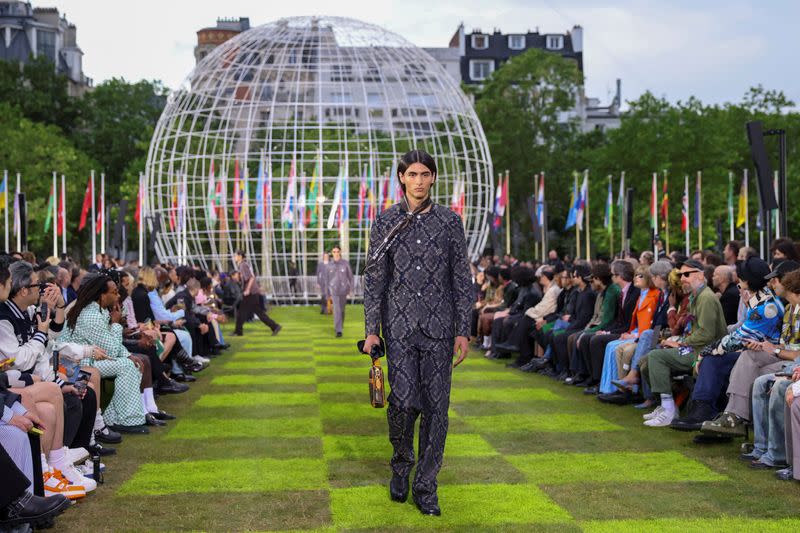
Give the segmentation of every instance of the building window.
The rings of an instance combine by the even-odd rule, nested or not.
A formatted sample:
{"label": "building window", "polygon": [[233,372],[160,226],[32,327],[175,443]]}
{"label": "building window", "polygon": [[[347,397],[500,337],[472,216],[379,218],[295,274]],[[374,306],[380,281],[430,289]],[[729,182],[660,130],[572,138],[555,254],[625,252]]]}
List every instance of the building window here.
{"label": "building window", "polygon": [[470,78],[475,81],[481,81],[488,78],[494,70],[494,60],[470,60]]}
{"label": "building window", "polygon": [[332,67],[331,81],[338,82],[349,82],[353,81],[353,69],[352,65],[336,65],[335,63]]}
{"label": "building window", "polygon": [[371,107],[379,107],[383,105],[383,99],[381,93],[371,92],[367,92],[367,105]]}
{"label": "building window", "polygon": [[521,50],[525,48],[525,35],[508,35],[508,45],[509,49],[516,50]]}
{"label": "building window", "polygon": [[471,43],[473,49],[480,50],[487,49],[489,45],[489,36],[484,34],[475,34],[471,36]]}
{"label": "building window", "polygon": [[43,31],[39,30],[36,35],[37,49],[37,56],[45,56],[55,63],[55,50],[56,36],[55,32]]}
{"label": "building window", "polygon": [[561,50],[564,46],[563,35],[549,35],[546,39],[546,48],[550,50]]}

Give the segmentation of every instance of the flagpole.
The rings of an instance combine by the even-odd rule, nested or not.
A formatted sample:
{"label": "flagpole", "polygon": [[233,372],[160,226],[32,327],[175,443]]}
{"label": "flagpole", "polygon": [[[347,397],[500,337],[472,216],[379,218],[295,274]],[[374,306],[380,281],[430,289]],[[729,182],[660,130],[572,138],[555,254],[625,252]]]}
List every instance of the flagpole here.
{"label": "flagpole", "polygon": [[745,199],[744,203],[745,225],[745,246],[750,247],[749,232],[749,190],[748,173],[748,169],[744,169],[744,195]]}
{"label": "flagpole", "polygon": [[[669,197],[668,190],[668,172],[665,168],[664,173],[664,196],[666,200],[664,218],[665,227],[666,235],[666,253],[668,257],[670,253],[670,242],[669,219],[669,211],[668,207],[669,203],[668,201]],[[656,253],[655,258],[656,262],[659,259]]]}
{"label": "flagpole", "polygon": [[510,197],[509,174],[509,170],[506,168],[505,175],[505,187],[504,194],[507,198],[504,198],[505,204],[505,211],[504,213],[506,218],[505,239],[506,240],[505,247],[507,255],[511,255],[511,248],[510,215]]}
{"label": "flagpole", "polygon": [[[91,215],[90,220],[94,223],[96,223],[95,205],[95,171],[91,170],[90,178],[91,198]],[[94,228],[90,228],[90,232],[92,239],[92,261],[94,261],[97,254],[95,233],[94,232]]]}
{"label": "flagpole", "polygon": [[[547,253],[546,232],[546,220],[547,220],[545,208],[545,201],[544,197],[545,193],[545,173],[541,172],[540,180],[541,180],[539,185],[542,191],[542,200],[541,211],[542,215],[541,220],[538,220],[541,234],[541,254],[543,262],[545,262]],[[537,216],[538,218],[538,211]]]}
{"label": "flagpole", "polygon": [[[772,216],[772,213],[775,213],[774,225],[775,231],[775,238],[777,239],[781,237],[781,231],[779,218],[778,213],[779,215],[779,210],[772,210],[769,216]],[[779,171],[775,169],[773,179],[773,185],[776,197],[776,198],[780,198],[779,191]]]}
{"label": "flagpole", "polygon": [[585,206],[585,213],[584,217],[585,223],[585,242],[586,260],[591,262],[590,233],[591,235],[589,212],[590,214],[589,207],[589,189],[590,191],[588,179],[589,175],[589,170],[585,168],[584,175],[587,185],[586,191]]}
{"label": "flagpole", "polygon": [[62,254],[66,255],[67,251],[66,240],[66,233],[67,235],[66,226],[66,212],[65,208],[66,200],[65,176],[66,175],[62,174],[61,179],[61,195],[60,199],[61,203],[61,211],[62,215],[61,219],[62,229]]}
{"label": "flagpole", "polygon": [[[533,194],[534,202],[534,216],[536,219],[536,226],[538,226],[538,198],[539,180],[540,178],[538,174],[536,174],[534,180],[534,190]],[[534,258],[539,257],[539,245],[538,236],[534,235]],[[534,231],[539,228],[534,227]]]}
{"label": "flagpole", "polygon": [[652,175],[651,198],[651,215],[652,237],[652,244],[654,256],[657,260],[658,256],[658,252],[655,237],[658,232],[658,212],[657,191],[658,175],[656,171]]}
{"label": "flagpole", "polygon": [[[578,224],[577,215],[576,213],[576,221],[575,225],[576,237],[576,253],[575,258],[576,260],[580,257],[581,253],[580,227],[580,224]],[[574,178],[574,183],[576,194],[579,198],[582,193],[582,189],[578,189],[578,173],[576,170],[573,174]]]}
{"label": "flagpole", "polygon": [[57,232],[58,228],[57,207],[57,175],[56,171],[53,171],[52,176],[52,193],[53,207],[51,216],[53,221],[53,256],[57,258],[58,254],[57,247]]}
{"label": "flagpole", "polygon": [[691,225],[689,208],[690,204],[689,195],[689,179],[688,174],[685,177],[684,201],[685,205],[685,254],[688,258],[690,254],[690,225]]}
{"label": "flagpole", "polygon": [[139,211],[137,216],[139,220],[137,231],[138,231],[138,258],[140,269],[143,265],[144,261],[144,246],[143,229],[144,225],[143,214],[143,203],[144,199],[143,194],[143,173],[139,172],[138,189],[138,196],[137,207]]}
{"label": "flagpole", "polygon": [[[609,218],[608,222],[610,230],[610,240],[609,247],[610,255],[613,259],[614,251],[614,235],[613,212],[613,207],[609,212]],[[609,190],[613,193],[612,186],[612,176],[610,173],[608,176],[609,186]],[[613,206],[613,194],[609,197]]]}
{"label": "flagpole", "polygon": [[15,205],[16,246],[17,251],[21,252],[22,243],[21,242],[21,228],[22,222],[19,216],[19,197],[21,185],[21,175],[18,171],[16,175],[17,180],[14,205]]}
{"label": "flagpole", "polygon": [[702,175],[702,171],[697,171],[697,189],[698,197],[697,201],[698,211],[697,217],[698,221],[698,249],[701,250],[703,249],[702,235],[702,199],[700,195],[701,187]]}
{"label": "flagpole", "polygon": [[4,214],[5,220],[4,224],[5,242],[5,249],[6,253],[10,252],[9,247],[9,236],[8,213],[8,198],[9,194],[8,183],[8,171],[4,169],[4,189],[5,193],[4,198]]}
{"label": "flagpole", "polygon": [[[625,247],[625,229],[627,222],[626,209],[627,211],[627,203],[625,183],[624,179],[625,175],[625,171],[621,171],[620,184],[620,189],[618,192],[618,198],[621,198],[621,202],[618,202],[619,206],[621,235],[620,236],[620,242],[621,248],[620,257],[624,257]],[[612,251],[612,257],[613,255],[613,249]]]}
{"label": "flagpole", "polygon": [[728,192],[728,206],[727,206],[729,222],[729,240],[732,241],[735,239],[734,230],[733,202],[732,200],[733,182],[733,172],[729,170],[728,179],[729,183]]}
{"label": "flagpole", "polygon": [[100,235],[100,253],[104,254],[106,250],[105,249],[105,226],[106,222],[105,213],[105,176],[104,172],[101,172],[100,206],[100,216],[101,220]]}

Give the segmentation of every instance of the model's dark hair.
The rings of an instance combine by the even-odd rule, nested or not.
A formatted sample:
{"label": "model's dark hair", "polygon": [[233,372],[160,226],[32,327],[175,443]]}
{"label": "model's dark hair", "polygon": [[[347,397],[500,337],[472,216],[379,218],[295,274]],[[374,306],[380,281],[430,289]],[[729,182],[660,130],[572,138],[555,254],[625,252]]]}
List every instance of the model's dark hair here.
{"label": "model's dark hair", "polygon": [[[436,164],[433,157],[425,151],[419,150],[411,150],[403,155],[398,162],[397,173],[398,182],[400,175],[405,173],[408,168],[415,163],[419,163],[427,167],[431,171],[435,178],[438,174]],[[406,189],[404,184],[400,183],[401,187],[404,193]]]}
{"label": "model's dark hair", "polygon": [[67,324],[69,328],[74,330],[80,313],[90,304],[99,301],[100,297],[108,291],[108,282],[113,280],[108,276],[104,274],[96,274],[83,283],[77,291],[77,298],[74,305],[67,314]]}

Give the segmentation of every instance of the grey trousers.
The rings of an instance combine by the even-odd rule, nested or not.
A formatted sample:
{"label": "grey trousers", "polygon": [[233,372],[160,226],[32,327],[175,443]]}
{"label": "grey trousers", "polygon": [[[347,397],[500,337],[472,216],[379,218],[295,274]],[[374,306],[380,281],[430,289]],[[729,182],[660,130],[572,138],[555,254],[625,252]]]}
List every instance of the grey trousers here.
{"label": "grey trousers", "polygon": [[796,468],[796,465],[800,465],[800,448],[793,445],[794,442],[800,441],[800,401],[795,399],[790,408],[784,400],[785,412],[785,422],[786,456],[788,461],[792,466],[794,479],[800,480],[800,467]]}
{"label": "grey trousers", "polygon": [[387,414],[390,440],[394,450],[391,465],[394,474],[401,477],[407,477],[414,465],[414,431],[417,418],[421,417],[419,431],[419,455],[413,487],[413,495],[423,502],[437,503],[437,476],[442,464],[449,421],[448,416],[451,382],[453,339],[432,339],[417,331],[404,339],[386,338],[388,377],[391,390],[388,400]]}
{"label": "grey trousers", "polygon": [[751,409],[751,393],[755,380],[761,376],[774,373],[780,370],[785,362],[774,354],[762,351],[744,350],[740,355],[736,362],[730,375],[727,392],[728,396],[728,401],[725,411],[735,414],[746,420],[752,420]]}
{"label": "grey trousers", "polygon": [[342,333],[345,312],[345,308],[347,299],[347,294],[343,295],[332,295],[335,332]]}

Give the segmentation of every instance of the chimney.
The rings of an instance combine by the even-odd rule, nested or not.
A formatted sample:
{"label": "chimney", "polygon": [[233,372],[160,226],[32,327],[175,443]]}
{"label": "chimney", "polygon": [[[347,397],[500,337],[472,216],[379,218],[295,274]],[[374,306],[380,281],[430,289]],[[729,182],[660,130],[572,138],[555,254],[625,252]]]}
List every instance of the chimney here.
{"label": "chimney", "polygon": [[575,25],[572,30],[571,35],[573,51],[576,53],[583,51],[583,30],[581,26]]}

